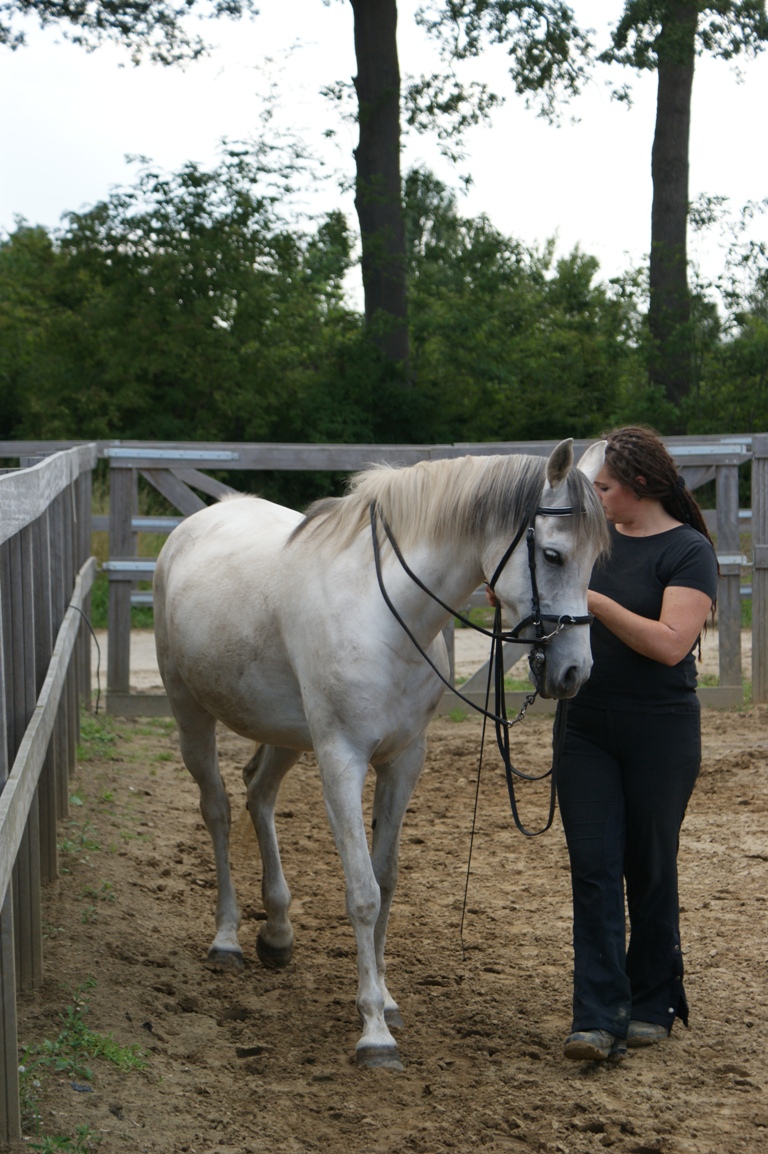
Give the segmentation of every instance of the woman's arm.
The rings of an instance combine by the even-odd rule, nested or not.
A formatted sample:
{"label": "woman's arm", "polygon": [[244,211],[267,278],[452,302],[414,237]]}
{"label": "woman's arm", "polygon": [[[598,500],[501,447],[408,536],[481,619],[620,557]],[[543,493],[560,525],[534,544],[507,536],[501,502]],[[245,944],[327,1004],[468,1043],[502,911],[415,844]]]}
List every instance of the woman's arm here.
{"label": "woman's arm", "polygon": [[660,620],[653,620],[633,613],[605,595],[590,590],[588,596],[588,608],[602,624],[628,646],[642,655],[669,666],[677,665],[692,649],[704,625],[712,606],[711,598],[701,591],[684,587],[672,586],[666,588],[663,596]]}

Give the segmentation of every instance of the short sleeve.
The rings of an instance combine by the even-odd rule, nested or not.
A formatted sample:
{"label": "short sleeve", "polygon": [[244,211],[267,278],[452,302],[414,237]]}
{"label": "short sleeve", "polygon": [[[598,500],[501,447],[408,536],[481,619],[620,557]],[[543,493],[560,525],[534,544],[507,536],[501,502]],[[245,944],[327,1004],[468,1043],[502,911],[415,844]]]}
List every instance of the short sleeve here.
{"label": "short sleeve", "polygon": [[712,601],[716,600],[718,584],[718,566],[715,552],[710,542],[701,534],[694,532],[686,535],[679,548],[668,558],[669,572],[661,576],[664,586],[691,588],[704,592]]}

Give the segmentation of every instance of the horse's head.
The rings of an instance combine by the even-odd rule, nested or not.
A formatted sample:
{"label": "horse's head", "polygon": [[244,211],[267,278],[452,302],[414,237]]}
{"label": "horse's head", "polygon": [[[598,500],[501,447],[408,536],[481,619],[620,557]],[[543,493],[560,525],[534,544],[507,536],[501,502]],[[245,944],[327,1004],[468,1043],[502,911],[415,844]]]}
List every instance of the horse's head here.
{"label": "horse's head", "polygon": [[534,643],[531,655],[531,679],[543,697],[572,698],[589,676],[592,663],[588,623],[587,594],[592,567],[599,554],[608,548],[608,531],[601,505],[592,484],[604,461],[605,441],[596,442],[574,467],[573,442],[569,439],[556,446],[546,464],[546,478],[538,504],[517,546],[496,576],[494,590],[505,611],[506,625]]}

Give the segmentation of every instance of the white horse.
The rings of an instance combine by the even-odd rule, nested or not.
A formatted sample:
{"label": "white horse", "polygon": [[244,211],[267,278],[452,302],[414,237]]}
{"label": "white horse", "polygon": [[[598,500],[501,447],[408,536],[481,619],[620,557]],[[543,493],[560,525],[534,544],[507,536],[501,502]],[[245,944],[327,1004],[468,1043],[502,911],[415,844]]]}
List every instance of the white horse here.
{"label": "white horse", "polygon": [[[345,873],[347,911],[356,935],[359,979],[357,1005],[364,1026],[356,1051],[358,1065],[401,1067],[390,1025],[401,1025],[398,1009],[385,984],[385,936],[395,887],[402,820],[425,758],[425,733],[445,687],[385,604],[374,568],[370,504],[385,517],[412,571],[447,604],[461,606],[478,584],[492,575],[525,517],[535,523],[535,572],[542,612],[583,617],[592,565],[608,542],[603,513],[591,483],[602,464],[604,442],[590,448],[575,469],[570,439],[549,456],[480,456],[424,462],[408,468],[375,467],[354,477],[348,495],[315,503],[306,516],[255,497],[228,498],[189,517],[172,532],[159,557],[154,582],[155,630],[159,667],[178,726],[183,760],[201,790],[201,811],[213,843],[218,887],[215,936],[207,958],[218,968],[242,968],[238,908],[229,865],[230,804],[218,768],[215,730],[217,719],[238,734],[261,743],[245,770],[247,804],[258,838],[263,868],[262,893],[266,916],[257,940],[258,955],[267,966],[288,964],[294,934],[288,915],[291,896],[282,870],[273,816],[280,782],[304,750],[316,752],[327,813]],[[448,674],[447,652],[441,633],[450,615],[407,576],[383,533],[379,533],[382,576],[389,598],[435,666]],[[591,672],[589,629],[577,626],[559,631],[548,643],[539,691],[554,698],[572,697]],[[532,594],[528,552],[516,547],[496,580],[495,591],[508,614],[518,622],[529,615]],[[360,800],[369,764],[376,772],[370,851]],[[571,505],[573,515],[551,513]]]}

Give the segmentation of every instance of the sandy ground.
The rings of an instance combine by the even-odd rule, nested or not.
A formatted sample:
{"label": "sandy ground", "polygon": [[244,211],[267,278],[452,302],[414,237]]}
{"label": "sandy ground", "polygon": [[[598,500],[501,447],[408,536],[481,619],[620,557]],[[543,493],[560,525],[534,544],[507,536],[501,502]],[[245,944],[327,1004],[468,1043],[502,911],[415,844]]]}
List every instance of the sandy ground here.
{"label": "sandy ground", "polygon": [[[287,777],[276,806],[284,865],[294,897],[295,958],[284,971],[265,970],[255,959],[255,939],[262,914],[255,840],[244,808],[240,771],[251,752],[246,743],[221,730],[220,761],[234,809],[233,867],[241,903],[246,971],[237,975],[210,972],[204,960],[213,932],[215,890],[211,848],[199,814],[196,788],[180,761],[174,727],[169,720],[108,721],[83,749],[61,835],[60,878],[44,889],[45,982],[19,999],[21,1043],[49,1056],[25,1090],[25,1115],[31,1128],[38,1114],[37,1150],[125,1154],[460,1154],[481,1149],[488,1154],[757,1154],[768,1149],[768,903],[766,898],[768,707],[737,712],[704,711],[704,767],[681,834],[682,927],[692,1027],[614,1067],[568,1062],[561,1053],[570,1018],[570,900],[567,858],[559,822],[543,837],[525,840],[512,826],[502,769],[490,750],[483,761],[462,942],[460,934],[479,755],[480,721],[440,719],[431,725],[427,764],[405,818],[400,877],[390,925],[387,978],[406,1022],[397,1035],[405,1071],[356,1069],[355,944],[345,913],[341,867],[329,833],[314,759],[306,755]],[[123,1046],[140,1046],[144,1068],[121,1071],[87,1045],[76,1071],[50,1052],[84,983],[87,1026]],[[531,716],[513,732],[518,766],[539,772],[548,766],[552,719]],[[520,797],[525,819],[538,823],[547,809],[543,787],[531,787]]]}
{"label": "sandy ground", "polygon": [[[162,690],[162,685],[157,666],[153,634],[151,630],[134,630],[131,635],[131,689],[143,691]],[[464,678],[469,676],[488,660],[489,643],[485,637],[469,629],[461,628],[455,631],[455,664],[457,677]],[[714,629],[709,631],[703,640],[701,672],[718,674],[718,631]],[[96,685],[96,672],[100,649],[101,686],[106,686],[107,653],[108,647],[106,631],[97,631],[98,650],[96,644],[92,644],[92,664],[94,689]],[[742,633],[742,663],[745,678],[751,679],[751,631],[745,629]],[[527,660],[524,656],[510,672],[511,676],[527,677]]]}

